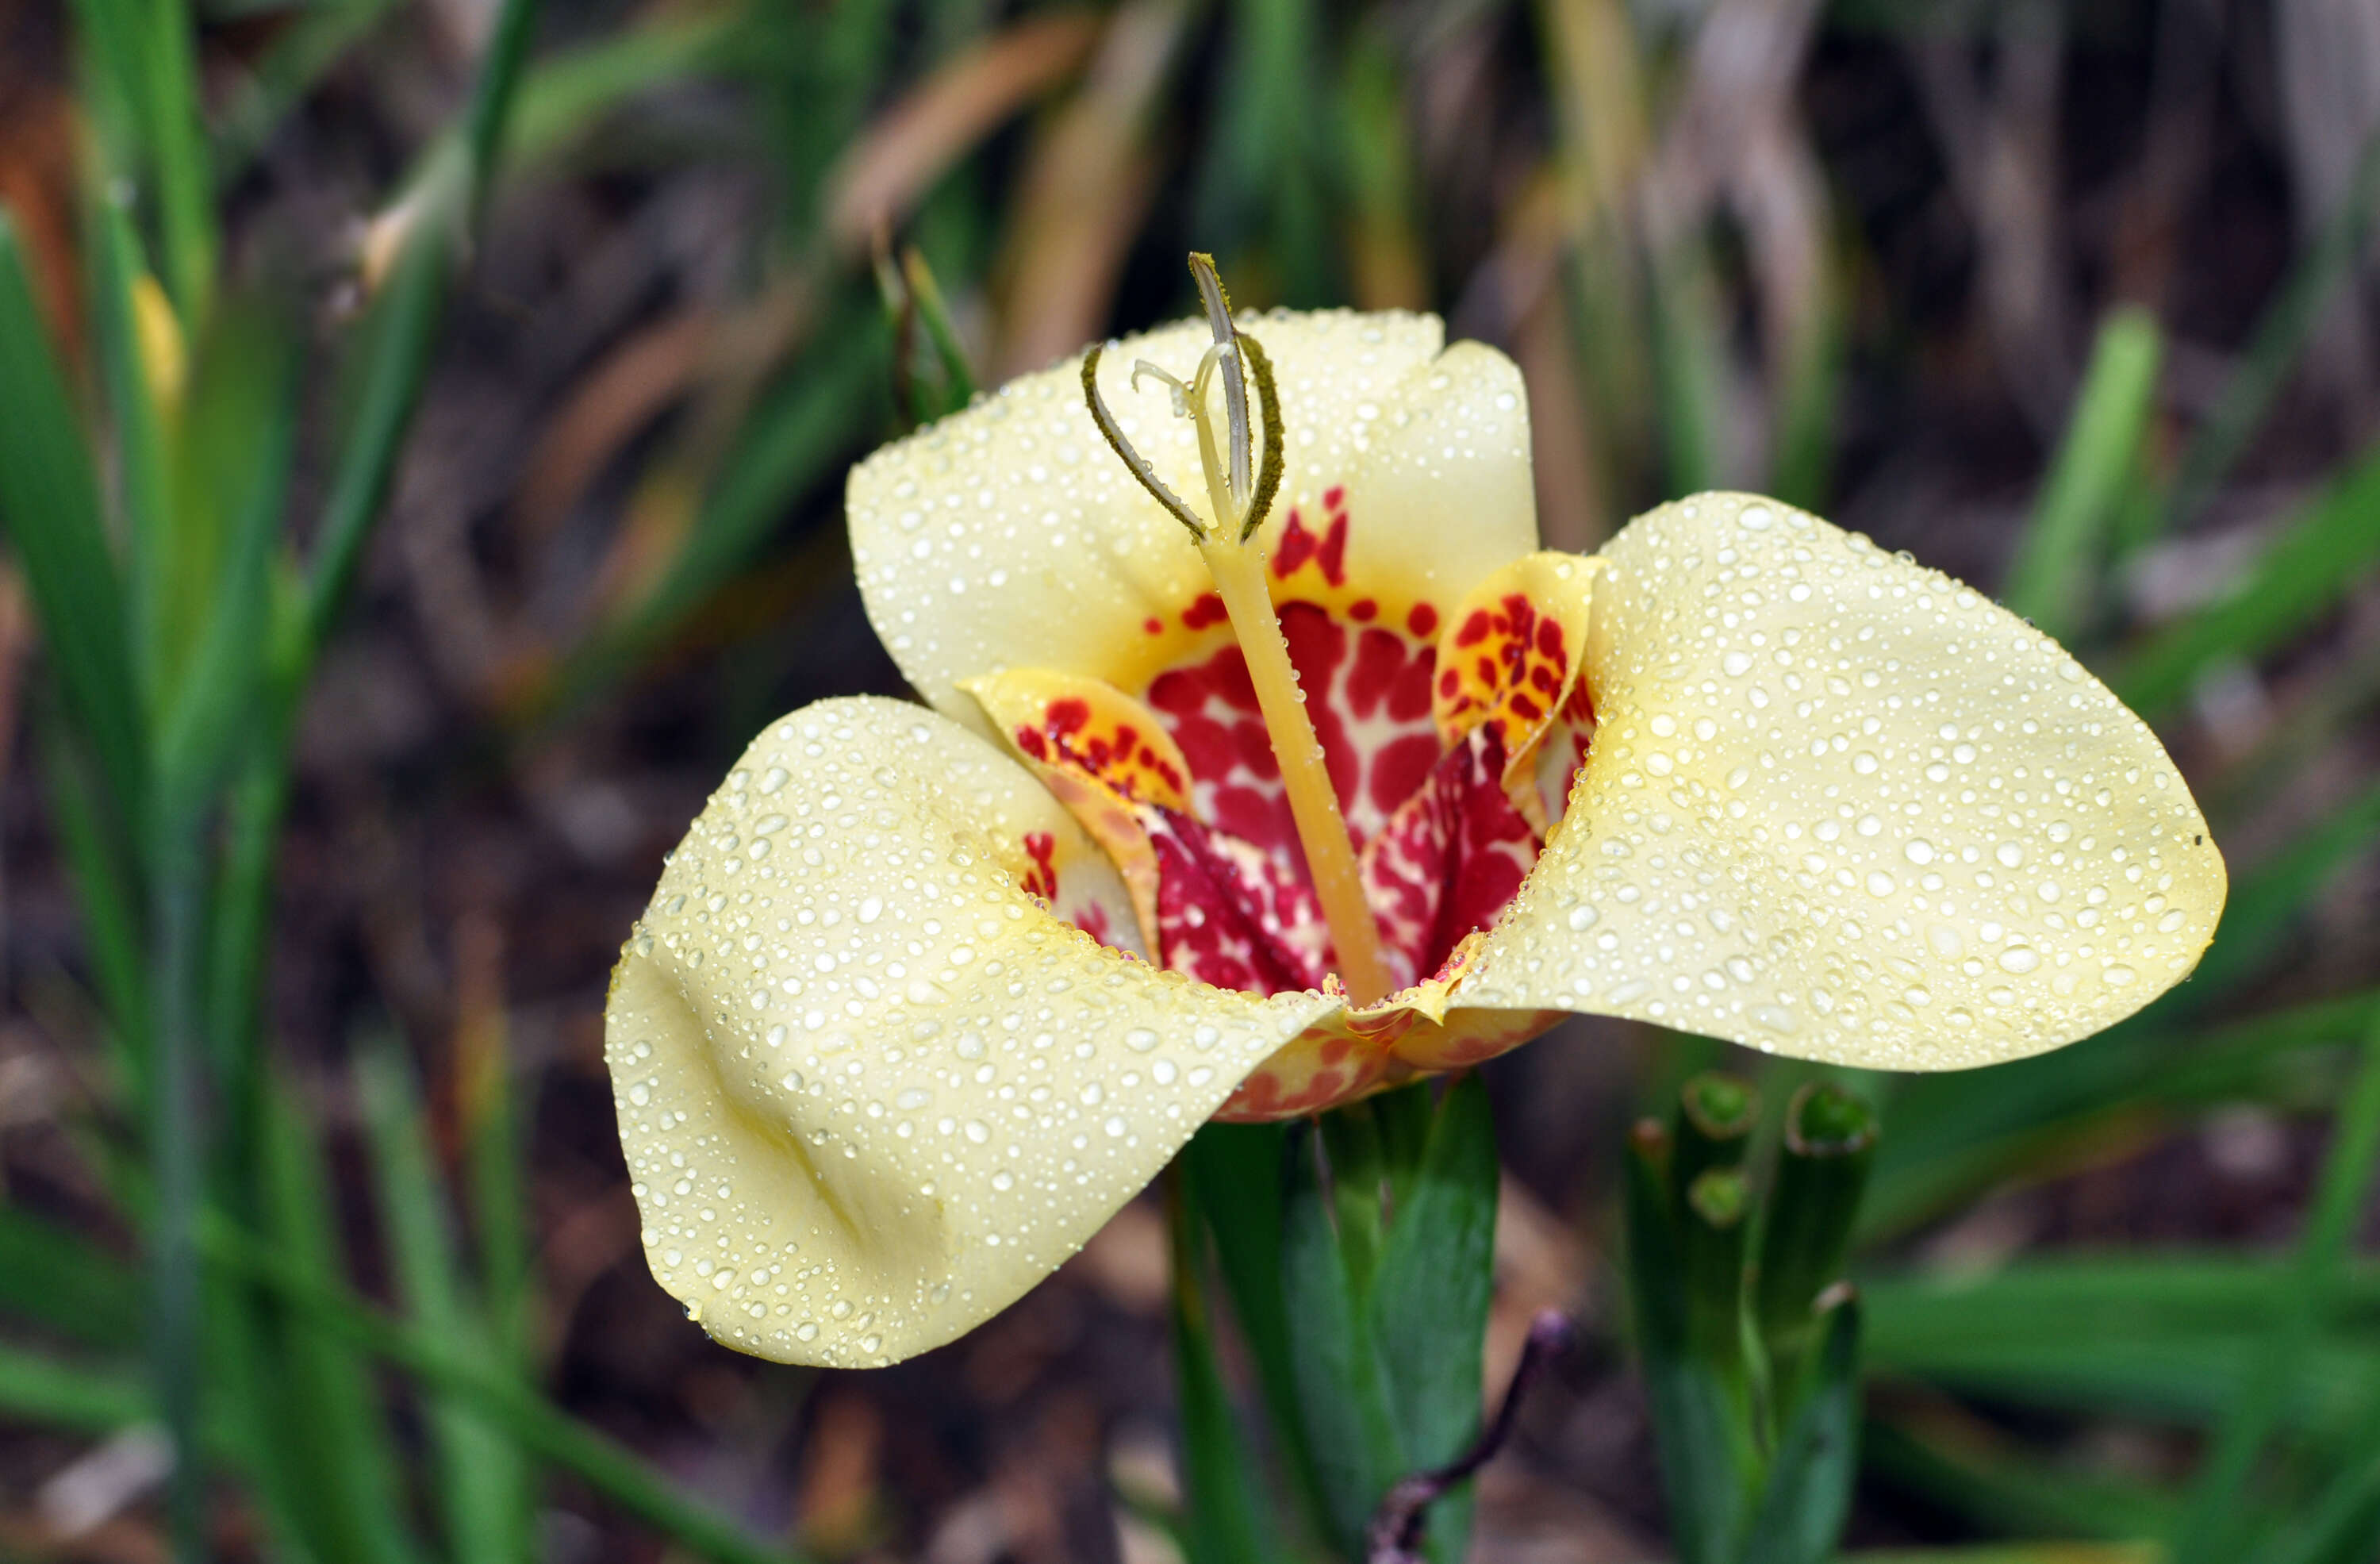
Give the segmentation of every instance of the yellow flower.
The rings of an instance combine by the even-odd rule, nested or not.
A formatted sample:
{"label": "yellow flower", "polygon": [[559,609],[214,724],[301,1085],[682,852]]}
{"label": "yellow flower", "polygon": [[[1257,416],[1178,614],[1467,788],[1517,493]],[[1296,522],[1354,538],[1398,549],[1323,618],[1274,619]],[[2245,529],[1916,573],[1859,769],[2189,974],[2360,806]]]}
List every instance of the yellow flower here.
{"label": "yellow flower", "polygon": [[[1706,494],[1640,517],[1592,559],[1537,552],[1523,383],[1511,361],[1422,316],[1326,312],[1251,319],[1278,384],[1283,480],[1245,568],[1220,563],[1247,470],[1220,477],[1202,381],[1186,388],[1133,367],[1193,364],[1211,340],[1196,320],[1110,348],[1095,376],[1123,437],[1172,492],[1214,495],[1199,546],[1106,446],[1084,402],[1080,360],[1033,375],[868,460],[848,484],[853,546],[871,620],[929,709],[874,698],[824,701],[777,721],[751,746],[676,850],[613,978],[606,1045],[651,1269],[718,1340],[775,1360],[881,1364],[946,1342],[1012,1301],[1075,1251],[1210,1118],[1299,1114],[1503,1051],[1570,1011],[1631,1018],[1798,1057],[1900,1070],[1965,1069],[2053,1048],[2119,1020],[2192,970],[2221,911],[2225,870],[2186,786],[2150,731],[2059,648],[1968,587],[1773,500]],[[1329,844],[1286,802],[1256,675],[1216,594],[1262,580],[1296,669],[1365,908],[1325,914],[1305,863]],[[1370,994],[1337,955],[1375,941]]]}

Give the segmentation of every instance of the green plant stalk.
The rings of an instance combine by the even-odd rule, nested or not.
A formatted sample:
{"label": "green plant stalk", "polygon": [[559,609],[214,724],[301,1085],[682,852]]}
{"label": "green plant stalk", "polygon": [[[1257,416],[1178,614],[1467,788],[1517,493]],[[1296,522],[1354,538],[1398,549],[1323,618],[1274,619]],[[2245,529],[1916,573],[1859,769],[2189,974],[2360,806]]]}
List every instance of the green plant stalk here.
{"label": "green plant stalk", "polygon": [[1811,282],[1815,293],[1804,326],[1789,348],[1790,360],[1779,368],[1774,400],[1774,453],[1770,492],[1787,503],[1823,513],[1830,505],[1848,335],[1841,299],[1840,263],[1834,246],[1829,245]]}
{"label": "green plant stalk", "polygon": [[1747,1230],[1751,1224],[1753,1200],[1743,1173],[1737,1168],[1711,1167],[1699,1174],[1682,1191],[1679,1206],[1680,1259],[1686,1297],[1686,1354],[1718,1369],[1734,1395],[1742,1388],[1746,1366],[1743,1350],[1743,1284]]}
{"label": "green plant stalk", "polygon": [[1670,1526],[1682,1564],[1732,1564],[1758,1475],[1744,1402],[1718,1367],[1701,1360],[1691,1350],[1689,1297],[1684,1257],[1686,1211],[1673,1182],[1672,1136],[1664,1122],[1646,1118],[1632,1130],[1624,1165],[1627,1266],[1632,1321],[1643,1367]]}
{"label": "green plant stalk", "polygon": [[209,315],[215,273],[217,245],[212,178],[207,170],[207,143],[198,107],[194,24],[184,0],[145,0],[140,31],[148,153],[155,172],[167,285],[186,333],[194,339]]}
{"label": "green plant stalk", "polygon": [[[485,1316],[469,1301],[453,1261],[458,1247],[446,1210],[446,1190],[437,1172],[427,1118],[413,1081],[411,1065],[386,1038],[364,1045],[358,1065],[382,1222],[407,1315],[449,1343],[457,1355],[501,1373],[502,1361]],[[529,1478],[517,1451],[504,1434],[452,1398],[437,1398],[429,1410],[432,1448],[450,1556],[463,1564],[504,1564],[528,1550]]]}
{"label": "green plant stalk", "polygon": [[1792,1408],[1780,1421],[1760,1499],[1744,1539],[1741,1564],[1826,1564],[1835,1557],[1849,1509],[1857,1470],[1861,1392],[1859,1348],[1861,1308],[1853,1289],[1844,1286],[1829,1289],[1815,1311],[1818,1347],[1779,1399]]}
{"label": "green plant stalk", "polygon": [[[281,1509],[280,1521],[317,1559],[366,1564],[419,1564],[421,1553],[404,1499],[406,1485],[373,1364],[350,1343],[333,1336],[255,1278],[214,1264],[215,1295],[233,1301],[253,1343],[248,1374],[260,1491]],[[325,1287],[338,1285],[349,1267],[326,1154],[307,1114],[283,1081],[268,1074],[261,1080],[251,1136],[240,1170],[249,1180],[226,1192],[249,1203],[243,1230],[258,1233],[290,1271]]]}
{"label": "green plant stalk", "polygon": [[1217,1267],[1232,1307],[1279,1452],[1287,1464],[1313,1534],[1329,1533],[1330,1506],[1297,1396],[1284,1273],[1283,1240],[1290,1158],[1311,1155],[1298,1135],[1283,1125],[1208,1124],[1196,1132],[1180,1163],[1212,1240]]}
{"label": "green plant stalk", "polygon": [[399,1324],[345,1289],[309,1276],[228,1223],[210,1222],[200,1230],[201,1246],[211,1260],[265,1287],[322,1329],[402,1369],[431,1388],[461,1398],[525,1448],[573,1472],[596,1490],[705,1557],[729,1564],[798,1564],[800,1554],[767,1545],[658,1476],[629,1452],[552,1407],[532,1390],[463,1358],[431,1332]]}
{"label": "green plant stalk", "polygon": [[40,746],[49,802],[101,995],[112,1020],[105,1040],[119,1086],[133,1101],[146,1103],[153,1027],[133,869],[95,794],[102,790],[69,724],[54,718],[40,724]]}
{"label": "green plant stalk", "polygon": [[2103,323],[2062,443],[2025,528],[2003,601],[2009,608],[2053,637],[2066,641],[2087,627],[2095,579],[2108,532],[2137,473],[2143,438],[2154,406],[2162,342],[2155,318],[2135,307],[2118,310]]}
{"label": "green plant stalk", "polygon": [[1177,1165],[1166,1177],[1166,1198],[1172,1272],[1170,1316],[1184,1471],[1183,1541],[1188,1564],[1253,1564],[1282,1557],[1272,1531],[1265,1489],[1243,1436],[1218,1364],[1205,1285],[1204,1221],[1188,1172]]}
{"label": "green plant stalk", "polygon": [[14,223],[0,210],[0,516],[18,556],[67,705],[98,762],[112,825],[130,837],[139,830],[146,808],[148,753],[121,591],[103,521],[99,486],[67,386],[52,348]]}
{"label": "green plant stalk", "polygon": [[103,196],[87,203],[86,228],[91,234],[94,336],[111,422],[118,499],[123,515],[128,617],[132,624],[132,662],[144,689],[152,693],[164,682],[159,677],[162,606],[173,513],[164,420],[151,385],[136,318],[135,287],[146,272],[136,227],[123,203]]}
{"label": "green plant stalk", "polygon": [[2380,1397],[2375,1397],[2361,1423],[2343,1447],[2344,1459],[2327,1481],[2302,1509],[2302,1519],[2274,1541],[2264,1555],[2263,1564],[2358,1564],[2380,1548]]}
{"label": "green plant stalk", "polygon": [[[1370,1100],[1385,1155],[1390,1221],[1365,1309],[1367,1330],[1383,1368],[1405,1467],[1395,1477],[1444,1468],[1471,1448],[1480,1430],[1484,1342],[1493,1291],[1494,1236],[1500,1181],[1493,1119],[1484,1083],[1473,1073],[1448,1083],[1433,1106],[1428,1084],[1416,1084]],[[1439,1495],[1427,1508],[1423,1542],[1430,1559],[1453,1564],[1467,1555],[1474,1491],[1466,1481]]]}
{"label": "green plant stalk", "polygon": [[1870,1418],[1862,1430],[1864,1458],[1868,1474],[1921,1494],[1988,1527],[2137,1545],[2138,1537],[2167,1533],[2179,1510],[2167,1489],[2131,1482],[2089,1478],[1956,1439],[1921,1439],[1890,1420]]}
{"label": "green plant stalk", "polygon": [[2220,1428],[2172,1539],[2173,1564],[2208,1564],[2227,1558],[2252,1470],[2281,1417],[2285,1398],[2301,1378],[2300,1367],[2339,1298],[2343,1260],[2380,1161],[2380,1022],[2374,1023],[2364,1040],[2358,1072],[2337,1117],[2333,1137],[2289,1284],[2279,1290],[2257,1362],[2243,1382]]}
{"label": "green plant stalk", "polygon": [[[2027,1155],[2051,1146],[2065,1151],[2093,1130],[2149,1111],[2210,1104],[2245,1094],[2270,1095],[2263,1082],[2310,1049],[2353,1045],[2380,1008],[2380,991],[2366,991],[2194,1033],[2183,1032],[2170,997],[2155,1014],[2052,1054],[1998,1067],[1975,1078],[1926,1077],[1900,1084],[1892,1099],[1897,1133],[1879,1148],[1874,1181],[1862,1208],[1855,1240],[1863,1246],[1900,1232],[2023,1166]],[[2230,907],[2241,904],[2237,886]]]}
{"label": "green plant stalk", "polygon": [[1704,245],[1689,238],[1655,262],[1649,291],[1667,499],[1724,486],[1725,365],[1716,287]]}
{"label": "green plant stalk", "polygon": [[944,382],[940,411],[955,411],[965,407],[975,397],[978,385],[936,278],[918,250],[913,245],[902,256],[903,273],[920,324],[924,326]]}
{"label": "green plant stalk", "polygon": [[1343,1552],[1354,1552],[1378,1501],[1402,1471],[1402,1457],[1386,1370],[1375,1349],[1362,1291],[1350,1275],[1349,1254],[1333,1222],[1333,1195],[1322,1187],[1312,1139],[1294,1136],[1283,1196],[1281,1285],[1299,1436],[1310,1452],[1323,1501],[1324,1534]]}
{"label": "green plant stalk", "polygon": [[2368,448],[2288,525],[2227,594],[2159,630],[2119,668],[2109,682],[2125,703],[2144,715],[2155,715],[2185,695],[2201,674],[2227,660],[2252,658],[2278,644],[2328,608],[2380,561],[2380,531],[2371,519],[2380,509],[2380,446]]}
{"label": "green plant stalk", "polygon": [[1380,1199],[1386,1173],[1381,1134],[1369,1102],[1359,1102],[1321,1116],[1318,1122],[1329,1166],[1331,1211],[1352,1289],[1360,1296],[1368,1290],[1378,1262],[1386,1233]]}
{"label": "green plant stalk", "polygon": [[1812,1305],[1825,1288],[1839,1279],[1877,1142],[1875,1118],[1863,1104],[1831,1085],[1815,1081],[1799,1090],[1787,1109],[1784,1136],[1756,1252],[1751,1302],[1754,1323],[1767,1350],[1774,1422],[1780,1424],[1817,1329]]}
{"label": "green plant stalk", "polygon": [[1672,1134],[1671,1181],[1681,1200],[1706,1170],[1742,1166],[1760,1119],[1760,1098],[1755,1089],[1739,1078],[1706,1070],[1689,1079],[1679,1089]]}
{"label": "green plant stalk", "polygon": [[469,171],[465,217],[472,231],[478,231],[492,183],[540,12],[539,0],[506,0],[495,21],[477,77],[466,123],[466,144]]}
{"label": "green plant stalk", "polygon": [[478,1239],[486,1312],[499,1362],[516,1375],[527,1376],[533,1368],[532,1316],[535,1294],[531,1241],[526,1221],[528,1197],[523,1176],[523,1132],[507,1058],[500,1043],[492,1057],[475,1062],[463,1086],[468,1189]]}
{"label": "green plant stalk", "polygon": [[154,912],[151,1005],[156,1022],[149,1147],[158,1192],[149,1236],[152,1365],[158,1408],[175,1455],[167,1493],[168,1528],[175,1558],[191,1564],[207,1557],[205,1514],[206,1475],[200,1444],[200,1277],[196,1233],[203,1198],[204,1163],[202,1044],[199,1035],[200,932],[203,868],[195,821],[170,819],[160,823],[152,849]]}
{"label": "green plant stalk", "polygon": [[12,1421],[102,1435],[133,1425],[153,1413],[152,1386],[144,1384],[139,1376],[115,1369],[70,1364],[49,1353],[31,1351],[0,1341],[0,1410]]}

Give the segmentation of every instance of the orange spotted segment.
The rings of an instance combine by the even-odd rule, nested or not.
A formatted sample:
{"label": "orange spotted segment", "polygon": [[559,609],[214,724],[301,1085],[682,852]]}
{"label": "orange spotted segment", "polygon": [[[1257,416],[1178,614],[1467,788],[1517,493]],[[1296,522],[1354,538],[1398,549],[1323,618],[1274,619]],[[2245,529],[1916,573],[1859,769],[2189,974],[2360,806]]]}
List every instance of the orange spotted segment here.
{"label": "orange spotted segment", "polygon": [[1450,617],[1439,641],[1433,715],[1442,741],[1449,746],[1483,728],[1497,740],[1503,755],[1507,788],[1526,772],[1537,743],[1569,702],[1577,684],[1586,638],[1592,586],[1598,561],[1554,552],[1538,552],[1512,562],[1481,580]]}
{"label": "orange spotted segment", "polygon": [[1100,679],[1041,669],[1015,669],[962,682],[1011,747],[1108,853],[1126,883],[1145,938],[1155,950],[1159,864],[1142,814],[1150,806],[1187,813],[1190,770],[1181,750],[1148,706]]}

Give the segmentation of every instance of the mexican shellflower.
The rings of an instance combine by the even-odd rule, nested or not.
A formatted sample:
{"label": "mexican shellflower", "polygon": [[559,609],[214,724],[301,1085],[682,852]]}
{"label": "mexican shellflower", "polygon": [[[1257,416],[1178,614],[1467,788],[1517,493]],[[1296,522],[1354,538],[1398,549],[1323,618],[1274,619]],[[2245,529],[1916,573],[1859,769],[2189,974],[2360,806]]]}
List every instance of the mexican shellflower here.
{"label": "mexican shellflower", "polygon": [[1418,314],[1272,313],[1232,324],[1211,287],[1209,314],[1024,378],[865,461],[848,481],[851,543],[869,617],[923,701],[826,700],[773,722],[735,765],[671,859],[613,979],[606,1046],[650,1268],[716,1339],[767,1358],[833,1365],[883,1364],[948,1341],[1012,1301],[1075,1251],[1207,1121],[1299,1116],[1501,1053],[1572,1012],[1630,1018],[1802,1057],[1909,1071],[1970,1068],[2050,1049],[2115,1022],[2188,973],[2213,934],[2227,881],[2200,811],[2150,730],[2058,646],[1970,588],[1779,502],[1704,494],[1639,517],[1591,558],[1537,550],[1524,386],[1512,362]]}

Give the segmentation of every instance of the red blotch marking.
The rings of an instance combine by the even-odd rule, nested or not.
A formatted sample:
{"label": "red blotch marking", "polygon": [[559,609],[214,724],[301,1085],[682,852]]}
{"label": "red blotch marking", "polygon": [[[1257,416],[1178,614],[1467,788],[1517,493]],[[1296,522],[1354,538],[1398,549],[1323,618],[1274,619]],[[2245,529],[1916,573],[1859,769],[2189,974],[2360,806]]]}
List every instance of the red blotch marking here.
{"label": "red blotch marking", "polygon": [[1325,492],[1324,502],[1327,508],[1334,511],[1342,508],[1344,504],[1345,491],[1343,485],[1335,485]]}
{"label": "red blotch marking", "polygon": [[1318,562],[1327,581],[1334,588],[1343,586],[1345,580],[1344,559],[1349,526],[1348,519],[1343,513],[1333,517],[1329,530],[1318,552]]}
{"label": "red blotch marking", "polygon": [[1046,732],[1054,739],[1062,739],[1070,737],[1087,725],[1090,715],[1087,703],[1081,699],[1069,697],[1053,702],[1045,709],[1044,725]]}
{"label": "red blotch marking", "polygon": [[1295,602],[1281,605],[1280,621],[1300,687],[1307,693],[1306,708],[1324,752],[1326,766],[1342,811],[1353,801],[1360,778],[1362,760],[1348,734],[1342,715],[1327,697],[1347,652],[1347,629],[1320,606],[1310,603]]}
{"label": "red blotch marking", "polygon": [[1458,648],[1469,648],[1485,640],[1494,627],[1491,616],[1487,609],[1476,609],[1470,615],[1457,634],[1455,643]]}
{"label": "red blotch marking", "polygon": [[1402,639],[1387,629],[1366,629],[1358,639],[1356,658],[1346,681],[1345,697],[1350,710],[1357,719],[1368,719],[1390,693],[1408,666],[1408,652]]}
{"label": "red blotch marking", "polygon": [[1388,715],[1401,723],[1425,722],[1430,715],[1432,678],[1435,668],[1435,645],[1426,643],[1415,649],[1415,654],[1391,686],[1387,698]]}
{"label": "red blotch marking", "polygon": [[1450,699],[1455,695],[1460,688],[1461,681],[1458,672],[1450,667],[1439,676],[1438,688],[1440,695]]}
{"label": "red blotch marking", "polygon": [[1354,602],[1349,608],[1349,616],[1358,622],[1368,623],[1378,616],[1378,605],[1373,599],[1364,598]]}
{"label": "red blotch marking", "polygon": [[1407,627],[1411,634],[1418,638],[1429,638],[1436,631],[1439,620],[1437,610],[1430,604],[1423,603],[1413,606],[1407,617]]}
{"label": "red blotch marking", "polygon": [[1536,647],[1539,654],[1554,662],[1557,666],[1567,667],[1567,660],[1562,631],[1560,621],[1548,617],[1538,623],[1536,637]]}
{"label": "red blotch marking", "polygon": [[1198,629],[1224,621],[1228,617],[1228,611],[1218,594],[1208,592],[1196,599],[1182,614],[1182,620],[1186,629]]}
{"label": "red blotch marking", "polygon": [[1291,512],[1272,562],[1273,572],[1277,578],[1285,580],[1313,557],[1317,550],[1318,540],[1304,524],[1301,513],[1293,508]]}
{"label": "red blotch marking", "polygon": [[1023,839],[1023,846],[1034,864],[1022,881],[1022,888],[1047,902],[1054,903],[1057,894],[1057,875],[1053,865],[1054,837],[1048,832],[1030,832]]}
{"label": "red blotch marking", "polygon": [[1161,633],[1163,629],[1162,621],[1159,617],[1151,617],[1144,620],[1143,628],[1146,634],[1154,635]]}
{"label": "red blotch marking", "polygon": [[1387,743],[1373,759],[1369,788],[1374,803],[1383,813],[1390,815],[1426,783],[1440,754],[1440,745],[1434,732],[1410,734]]}
{"label": "red blotch marking", "polygon": [[1277,579],[1286,580],[1311,560],[1317,564],[1330,586],[1340,587],[1345,583],[1344,559],[1349,526],[1348,518],[1334,507],[1327,531],[1319,537],[1305,526],[1301,513],[1293,508],[1272,560],[1272,570]]}
{"label": "red blotch marking", "polygon": [[1048,756],[1048,746],[1039,729],[1029,727],[1020,727],[1015,733],[1015,740],[1020,750],[1038,760],[1046,760]]}
{"label": "red blotch marking", "polygon": [[1280,1105],[1281,1088],[1278,1079],[1268,1070],[1260,1070],[1243,1082],[1235,1094],[1235,1100],[1242,1108],[1252,1115],[1260,1117],[1272,1115]]}

